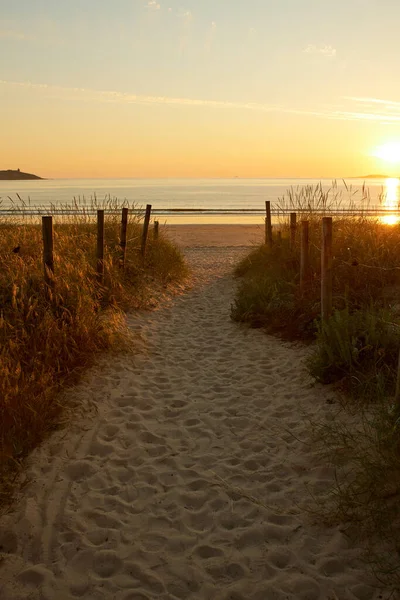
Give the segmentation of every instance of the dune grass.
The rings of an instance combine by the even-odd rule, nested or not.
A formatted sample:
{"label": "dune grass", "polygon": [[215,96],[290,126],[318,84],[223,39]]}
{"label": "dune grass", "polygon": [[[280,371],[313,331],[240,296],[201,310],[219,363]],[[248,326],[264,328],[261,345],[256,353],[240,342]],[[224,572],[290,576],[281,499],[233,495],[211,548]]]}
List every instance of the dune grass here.
{"label": "dune grass", "polygon": [[[318,382],[334,384],[340,393],[343,411],[326,423],[312,423],[314,434],[326,459],[336,467],[336,483],[322,500],[321,511],[326,521],[346,523],[346,531],[353,536],[363,539],[369,554],[368,558],[378,576],[400,590],[400,409],[394,401],[400,343],[400,225],[386,225],[378,220],[361,217],[333,218],[333,314],[329,321],[321,323],[320,276],[321,220],[303,200],[301,218],[309,220],[310,236],[310,271],[305,290],[300,291],[300,231],[293,251],[289,245],[289,225],[281,222],[282,240],[279,244],[276,234],[272,249],[264,245],[255,249],[237,265],[235,273],[239,280],[236,296],[232,308],[232,318],[289,339],[301,340],[311,344],[307,367]],[[326,214],[329,214],[329,202],[325,202]],[[293,196],[291,207],[297,205]]]}
{"label": "dune grass", "polygon": [[105,216],[105,270],[104,283],[100,286],[96,278],[96,224],[90,216],[81,214],[79,217],[54,217],[55,287],[51,291],[45,283],[43,275],[41,225],[27,216],[3,219],[0,225],[0,376],[0,498],[7,496],[9,482],[24,458],[60,421],[63,409],[58,392],[61,385],[74,382],[84,368],[93,363],[97,353],[107,350],[127,349],[132,342],[125,324],[124,311],[149,307],[165,286],[182,281],[188,273],[182,255],[162,234],[155,241],[150,229],[146,256],[143,262],[140,253],[141,224],[136,217],[130,216],[127,235],[128,240],[125,270],[120,267],[120,215]]}
{"label": "dune grass", "polygon": [[281,227],[283,235],[281,244],[275,243],[271,249],[264,245],[254,249],[236,268],[235,275],[241,279],[232,309],[232,319],[246,322],[255,327],[265,327],[269,333],[277,333],[290,339],[317,340],[317,345],[309,366],[313,375],[320,381],[326,383],[340,382],[349,394],[366,395],[366,383],[371,397],[384,385],[387,394],[394,394],[398,347],[400,340],[400,225],[388,226],[375,220],[363,218],[335,218],[333,241],[333,317],[327,324],[321,324],[320,317],[321,308],[320,299],[321,278],[320,271],[321,220],[309,213],[310,241],[310,269],[308,283],[302,292],[299,285],[300,259],[300,238],[298,234],[294,250],[289,248],[289,229],[286,224]]}

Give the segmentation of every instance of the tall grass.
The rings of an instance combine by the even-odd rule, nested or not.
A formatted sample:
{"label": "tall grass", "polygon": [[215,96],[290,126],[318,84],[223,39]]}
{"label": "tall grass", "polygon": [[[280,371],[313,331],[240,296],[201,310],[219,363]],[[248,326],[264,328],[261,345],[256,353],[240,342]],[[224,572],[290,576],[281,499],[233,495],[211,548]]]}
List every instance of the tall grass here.
{"label": "tall grass", "polygon": [[337,181],[333,180],[329,188],[323,188],[322,183],[315,185],[308,185],[292,187],[287,190],[285,195],[279,198],[276,207],[278,210],[292,210],[303,215],[311,215],[317,211],[328,215],[333,211],[341,213],[339,211],[354,213],[364,216],[367,210],[381,208],[385,203],[387,196],[386,191],[382,188],[377,197],[377,205],[372,205],[369,189],[364,183],[361,188],[356,188],[342,180],[343,187],[339,187]]}
{"label": "tall grass", "polygon": [[105,275],[103,284],[99,286],[96,276],[96,224],[88,214],[65,218],[55,217],[54,232],[55,267],[55,290],[48,290],[43,277],[41,226],[33,219],[20,213],[18,217],[3,219],[0,224],[0,376],[0,497],[7,492],[7,480],[30,450],[41,441],[50,430],[57,426],[63,409],[57,392],[63,383],[74,381],[84,367],[91,364],[98,353],[105,350],[127,348],[130,342],[124,319],[124,311],[149,306],[156,287],[160,288],[183,279],[188,273],[180,251],[161,235],[156,241],[149,233],[147,254],[143,262],[140,253],[141,224],[137,218],[130,216],[127,234],[128,241],[125,270],[120,268],[120,216],[105,216]]}
{"label": "tall grass", "polygon": [[[289,226],[285,222],[280,225],[283,237],[280,245],[276,239],[272,248],[263,245],[255,249],[236,266],[235,273],[240,280],[232,311],[232,317],[236,320],[245,321],[254,326],[264,326],[271,332],[277,331],[287,336],[314,339],[319,329],[321,272],[321,218],[310,212],[303,217],[309,220],[310,250],[310,267],[307,285],[304,290],[300,291],[300,226],[297,235],[295,247],[292,251],[289,245]],[[372,313],[386,311],[384,321],[396,323],[400,314],[400,225],[388,226],[375,219],[359,217],[334,218],[333,249],[333,305],[336,312],[346,310],[353,314],[358,310]]]}

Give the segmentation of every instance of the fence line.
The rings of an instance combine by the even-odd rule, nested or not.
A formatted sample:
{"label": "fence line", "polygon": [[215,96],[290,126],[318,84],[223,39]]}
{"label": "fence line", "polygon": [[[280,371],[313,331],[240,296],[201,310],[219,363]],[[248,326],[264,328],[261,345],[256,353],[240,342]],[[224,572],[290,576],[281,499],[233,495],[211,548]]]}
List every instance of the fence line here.
{"label": "fence line", "polygon": [[[326,321],[332,314],[332,268],[333,264],[332,245],[332,216],[322,216],[322,242],[320,250],[321,256],[321,318]],[[53,215],[44,215],[42,220],[43,254],[44,278],[49,287],[55,286],[54,271],[53,238]],[[301,225],[300,264],[300,290],[304,293],[310,273],[310,253],[309,222],[302,218]],[[103,209],[97,209],[97,228],[96,269],[99,282],[104,283],[104,238],[105,214],[112,214],[116,211],[107,211]],[[127,241],[127,232],[128,216],[131,210],[125,207],[118,211],[122,210],[120,244],[121,250],[121,267],[125,264]],[[272,213],[270,202],[265,201],[265,243],[272,248],[275,233],[273,231],[270,218]],[[152,205],[147,205],[143,226],[140,251],[144,259],[152,210]],[[289,227],[290,235],[289,241],[291,250],[295,249],[297,225],[297,213],[290,212],[290,223]],[[157,240],[159,235],[159,221],[155,220],[153,231],[153,239]],[[278,247],[282,242],[282,230],[276,230],[276,240]],[[367,268],[389,270],[375,265],[360,265]],[[353,266],[353,264],[342,261],[343,265]],[[391,271],[400,267],[391,267]],[[242,209],[246,212],[250,209]]]}
{"label": "fence line", "polygon": [[[49,287],[54,287],[55,283],[54,274],[54,252],[53,229],[53,215],[42,216],[43,265],[44,273],[44,279]],[[105,210],[98,208],[97,213],[96,259],[96,272],[99,283],[104,284],[104,276],[105,232]],[[120,240],[121,254],[120,265],[124,267],[126,258],[127,238],[127,231],[129,208],[123,208],[121,215],[121,236]],[[141,243],[141,252],[143,259],[145,255],[146,246],[151,215],[151,205],[147,205],[146,214],[143,227]],[[153,240],[159,239],[159,221],[154,221]]]}

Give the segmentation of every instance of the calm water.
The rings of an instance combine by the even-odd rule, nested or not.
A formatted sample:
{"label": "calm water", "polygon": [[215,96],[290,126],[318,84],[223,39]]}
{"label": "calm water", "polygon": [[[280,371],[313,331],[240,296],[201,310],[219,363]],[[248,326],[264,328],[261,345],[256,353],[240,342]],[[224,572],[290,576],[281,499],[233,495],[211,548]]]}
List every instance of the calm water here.
{"label": "calm water", "polygon": [[[273,206],[287,195],[288,190],[321,184],[324,191],[332,189],[332,180],[301,179],[119,179],[55,179],[51,180],[21,181],[0,181],[0,209],[8,208],[12,201],[17,201],[17,193],[26,202],[32,206],[43,207],[69,205],[76,199],[85,200],[89,203],[95,195],[100,202],[109,196],[122,201],[126,200],[140,207],[150,203],[156,211],[162,209],[166,211],[163,218],[169,222],[197,223],[202,222],[249,222],[260,223],[260,216],[255,213],[248,215],[227,215],[223,212],[232,209],[251,209],[263,211],[265,200],[270,200]],[[338,195],[342,207],[347,206],[351,203],[361,206],[378,206],[384,196],[383,204],[391,208],[397,207],[399,200],[399,179],[382,180],[370,179],[366,183],[370,200],[365,200],[364,180],[353,179],[346,181],[347,189],[342,181],[336,181],[337,188],[331,193]],[[168,212],[172,209],[184,209],[186,208],[203,209],[204,215],[185,215],[173,216]],[[219,209],[220,215],[206,214],[208,209]]]}

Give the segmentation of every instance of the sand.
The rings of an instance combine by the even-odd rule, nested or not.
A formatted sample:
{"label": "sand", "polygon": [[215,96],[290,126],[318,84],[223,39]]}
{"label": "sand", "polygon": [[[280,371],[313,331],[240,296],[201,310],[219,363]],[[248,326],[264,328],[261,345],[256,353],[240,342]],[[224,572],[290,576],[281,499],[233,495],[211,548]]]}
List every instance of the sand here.
{"label": "sand", "polygon": [[[235,284],[230,274],[232,265],[248,250],[249,232],[239,229],[213,231],[182,227],[179,232],[169,229],[169,235],[181,240],[194,271],[193,288],[152,312],[129,315],[128,324],[143,341],[143,350],[132,356],[104,357],[69,394],[88,410],[48,440],[28,460],[26,477],[31,480],[24,488],[13,512],[0,518],[0,600],[144,600],[148,599],[251,600],[371,600],[390,597],[376,589],[361,558],[361,549],[350,544],[340,526],[328,527],[315,520],[306,509],[312,507],[311,493],[318,497],[333,485],[334,470],[320,459],[311,443],[307,415],[328,420],[337,409],[335,392],[312,382],[303,364],[307,351],[232,322],[229,317]],[[222,232],[231,244],[220,245]]]}
{"label": "sand", "polygon": [[265,234],[265,230],[263,225],[232,225],[211,224],[207,225],[167,225],[162,228],[167,236],[182,248],[199,247],[246,247],[250,245],[257,245],[263,242]]}

